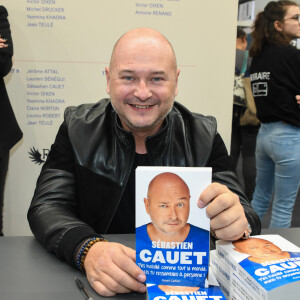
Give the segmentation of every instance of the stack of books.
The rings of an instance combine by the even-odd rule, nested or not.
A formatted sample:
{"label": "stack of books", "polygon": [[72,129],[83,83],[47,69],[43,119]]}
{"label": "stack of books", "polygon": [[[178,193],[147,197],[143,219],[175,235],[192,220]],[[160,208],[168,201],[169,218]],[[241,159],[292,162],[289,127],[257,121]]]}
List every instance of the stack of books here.
{"label": "stack of books", "polygon": [[232,299],[243,300],[247,299],[252,300],[268,299],[272,300],[295,299],[299,299],[300,291],[300,248],[278,235],[262,235],[250,237],[248,240],[240,240],[233,242],[217,241],[216,246],[216,250],[210,251],[210,265],[223,292],[227,299]]}

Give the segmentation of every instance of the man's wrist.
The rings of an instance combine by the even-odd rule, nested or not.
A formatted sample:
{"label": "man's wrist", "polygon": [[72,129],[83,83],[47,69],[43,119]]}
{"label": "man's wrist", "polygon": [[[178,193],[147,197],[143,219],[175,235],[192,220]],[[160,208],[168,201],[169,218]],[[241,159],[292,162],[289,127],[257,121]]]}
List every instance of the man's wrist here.
{"label": "man's wrist", "polygon": [[83,242],[79,248],[76,254],[76,259],[75,264],[78,269],[83,272],[84,272],[84,262],[87,255],[90,249],[95,243],[102,242],[107,242],[107,240],[102,237],[91,237]]}

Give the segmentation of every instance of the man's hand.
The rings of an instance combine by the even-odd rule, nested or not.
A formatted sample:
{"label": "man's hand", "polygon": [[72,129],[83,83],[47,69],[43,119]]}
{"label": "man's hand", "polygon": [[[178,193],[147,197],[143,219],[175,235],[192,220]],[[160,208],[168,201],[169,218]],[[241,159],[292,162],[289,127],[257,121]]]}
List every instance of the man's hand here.
{"label": "man's hand", "polygon": [[135,251],[132,249],[118,243],[102,242],[97,242],[90,249],[85,260],[84,265],[89,283],[94,289],[98,293],[103,296],[113,296],[118,293],[128,293],[132,291],[135,291],[143,293],[146,291],[146,287],[144,283],[146,277],[142,270],[135,264]]}
{"label": "man's hand", "polygon": [[299,106],[300,109],[300,95],[296,95],[296,100]]}
{"label": "man's hand", "polygon": [[217,183],[212,183],[203,191],[199,198],[198,205],[201,209],[207,205],[206,212],[208,216],[211,220],[211,228],[215,234],[218,239],[229,240],[236,240],[240,238],[244,233],[246,229],[248,223],[242,206],[237,195],[232,192],[224,185]]}

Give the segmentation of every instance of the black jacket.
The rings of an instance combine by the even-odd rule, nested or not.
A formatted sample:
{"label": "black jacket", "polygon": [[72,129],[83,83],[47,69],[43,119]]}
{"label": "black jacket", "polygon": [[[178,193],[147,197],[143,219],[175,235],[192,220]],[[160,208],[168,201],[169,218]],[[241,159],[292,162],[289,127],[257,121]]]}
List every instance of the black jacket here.
{"label": "black jacket", "polygon": [[10,72],[12,65],[13,46],[12,41],[10,27],[7,17],[8,17],[7,11],[4,6],[0,6],[0,30],[1,38],[7,39],[6,43],[10,46],[6,48],[0,48],[0,111],[0,157],[6,154],[22,137],[22,133],[19,127],[17,122],[6,90],[5,83],[3,78]]}
{"label": "black jacket", "polygon": [[[70,107],[66,109],[65,118],[41,172],[28,214],[28,218],[32,231],[39,241],[50,251],[72,264],[74,252],[81,241],[88,237],[106,233],[124,191],[131,170],[135,152],[135,144],[133,135],[120,127],[117,115],[113,109],[109,99],[104,99],[95,104],[87,104],[76,107]],[[153,166],[179,166],[198,167],[209,166],[213,168],[213,181],[227,185],[231,190],[239,195],[254,234],[260,234],[260,221],[243,194],[233,172],[228,171],[228,157],[225,146],[217,132],[215,119],[190,112],[179,103],[175,103],[173,108],[165,120],[162,130],[157,134],[146,139],[147,153]]]}

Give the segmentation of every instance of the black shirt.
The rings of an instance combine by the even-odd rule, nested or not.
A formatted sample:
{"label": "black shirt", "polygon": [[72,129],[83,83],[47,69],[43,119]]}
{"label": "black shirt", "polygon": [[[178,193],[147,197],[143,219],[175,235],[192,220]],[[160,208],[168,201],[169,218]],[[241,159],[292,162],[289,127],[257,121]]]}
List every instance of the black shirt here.
{"label": "black shirt", "polygon": [[267,123],[281,121],[300,127],[300,110],[296,100],[295,96],[300,94],[300,51],[292,46],[277,46],[269,44],[265,44],[262,49],[260,55],[253,57],[250,69],[250,76],[253,94],[257,109],[257,116],[262,123]]}
{"label": "black shirt", "polygon": [[141,154],[135,153],[135,156],[132,169],[131,170],[127,185],[121,200],[108,231],[108,234],[135,233],[135,171],[138,166],[150,166],[150,162],[149,158],[147,154]]}

